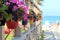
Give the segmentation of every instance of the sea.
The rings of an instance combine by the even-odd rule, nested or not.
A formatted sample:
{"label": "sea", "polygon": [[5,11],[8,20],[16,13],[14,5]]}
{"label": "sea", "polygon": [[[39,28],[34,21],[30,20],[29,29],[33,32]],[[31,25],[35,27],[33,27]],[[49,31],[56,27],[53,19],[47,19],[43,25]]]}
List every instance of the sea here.
{"label": "sea", "polygon": [[60,24],[60,16],[43,16],[42,23],[42,25],[46,23],[45,22],[49,21],[48,22],[50,23],[48,24],[52,24],[56,23],[57,20]]}

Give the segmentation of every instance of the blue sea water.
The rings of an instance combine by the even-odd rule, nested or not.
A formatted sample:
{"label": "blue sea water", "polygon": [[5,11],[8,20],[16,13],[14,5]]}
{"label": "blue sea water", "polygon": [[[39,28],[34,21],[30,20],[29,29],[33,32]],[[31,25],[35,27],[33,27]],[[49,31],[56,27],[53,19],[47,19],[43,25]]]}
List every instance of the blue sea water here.
{"label": "blue sea water", "polygon": [[42,20],[42,24],[43,24],[47,21],[49,21],[50,24],[52,24],[56,22],[57,20],[60,24],[60,16],[44,16]]}

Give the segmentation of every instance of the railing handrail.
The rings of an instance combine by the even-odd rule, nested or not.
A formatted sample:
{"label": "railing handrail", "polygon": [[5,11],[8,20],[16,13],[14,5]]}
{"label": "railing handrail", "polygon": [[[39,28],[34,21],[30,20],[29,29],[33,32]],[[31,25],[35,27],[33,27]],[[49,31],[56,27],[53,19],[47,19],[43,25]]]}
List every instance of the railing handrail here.
{"label": "railing handrail", "polygon": [[20,39],[21,40],[26,38],[27,35],[28,37],[28,34],[38,27],[40,24],[39,22],[39,24],[31,29],[26,33],[21,36]]}
{"label": "railing handrail", "polygon": [[37,4],[32,1],[31,3],[41,12],[42,12],[40,9],[37,5]]}

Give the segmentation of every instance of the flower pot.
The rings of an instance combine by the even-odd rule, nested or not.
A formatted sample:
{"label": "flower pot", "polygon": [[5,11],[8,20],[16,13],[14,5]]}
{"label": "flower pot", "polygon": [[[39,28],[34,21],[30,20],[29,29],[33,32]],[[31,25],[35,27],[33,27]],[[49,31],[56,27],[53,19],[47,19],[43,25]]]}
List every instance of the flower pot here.
{"label": "flower pot", "polygon": [[16,29],[18,26],[18,21],[12,21],[10,20],[6,22],[7,28],[10,29]]}
{"label": "flower pot", "polygon": [[33,23],[33,19],[31,17],[29,20],[30,25],[31,24]]}

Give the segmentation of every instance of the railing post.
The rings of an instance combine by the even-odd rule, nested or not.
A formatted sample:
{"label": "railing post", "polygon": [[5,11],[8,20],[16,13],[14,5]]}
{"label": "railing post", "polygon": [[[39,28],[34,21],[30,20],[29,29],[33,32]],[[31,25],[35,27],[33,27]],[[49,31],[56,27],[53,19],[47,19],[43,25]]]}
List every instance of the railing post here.
{"label": "railing post", "polygon": [[14,37],[20,37],[21,35],[21,21],[18,21],[18,26],[15,30],[14,33]]}
{"label": "railing post", "polygon": [[4,27],[2,26],[0,26],[0,40],[4,40]]}
{"label": "railing post", "polygon": [[40,34],[42,31],[42,20],[40,20]]}

